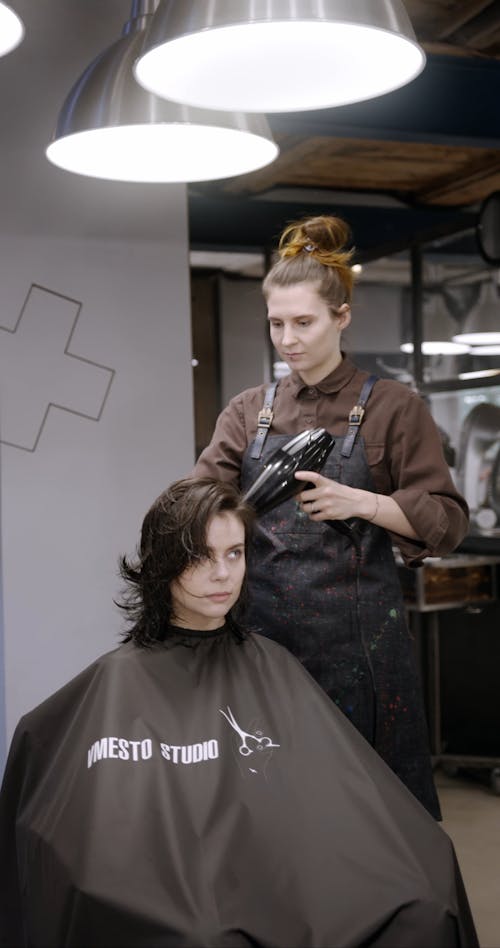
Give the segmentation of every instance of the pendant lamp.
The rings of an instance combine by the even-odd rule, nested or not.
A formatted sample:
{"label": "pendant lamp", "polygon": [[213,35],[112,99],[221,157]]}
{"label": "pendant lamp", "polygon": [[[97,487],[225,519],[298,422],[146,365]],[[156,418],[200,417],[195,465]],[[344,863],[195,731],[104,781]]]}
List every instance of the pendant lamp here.
{"label": "pendant lamp", "polygon": [[240,175],[268,164],[277,156],[278,150],[264,116],[209,111],[192,108],[158,98],[142,89],[134,79],[133,65],[142,47],[145,27],[156,5],[150,0],[134,0],[130,17],[123,30],[121,38],[99,55],[87,68],[72,88],[62,107],[51,142],[46,151],[47,158],[55,165],[74,173],[111,180],[145,182],[180,182],[210,180]]}
{"label": "pendant lamp", "polygon": [[488,345],[474,346],[470,348],[470,354],[474,356],[500,356],[500,344],[493,345]]}
{"label": "pendant lamp", "polygon": [[161,0],[147,33],[144,49],[135,68],[136,78],[149,91],[193,106],[272,113],[327,108],[376,97],[405,84],[417,76],[425,65],[425,54],[418,44],[402,0],[209,0]]}
{"label": "pendant lamp", "polygon": [[465,343],[473,347],[472,354],[476,354],[476,346],[487,346],[500,344],[500,300],[498,295],[495,276],[484,284],[478,304],[469,314],[464,324],[463,330],[454,336],[454,340]]}
{"label": "pendant lamp", "polygon": [[[455,329],[456,325],[445,305],[441,294],[433,293],[428,304],[424,309],[423,320],[424,339],[422,343],[421,350],[424,355],[456,355],[468,353],[470,350],[468,345],[462,342],[456,342],[452,340],[452,335]],[[401,351],[407,353],[413,353],[414,349],[413,343],[408,341],[403,343],[400,347]]]}
{"label": "pendant lamp", "polygon": [[0,56],[7,54],[17,46],[23,38],[24,34],[24,27],[22,22],[18,15],[6,4],[0,1]]}

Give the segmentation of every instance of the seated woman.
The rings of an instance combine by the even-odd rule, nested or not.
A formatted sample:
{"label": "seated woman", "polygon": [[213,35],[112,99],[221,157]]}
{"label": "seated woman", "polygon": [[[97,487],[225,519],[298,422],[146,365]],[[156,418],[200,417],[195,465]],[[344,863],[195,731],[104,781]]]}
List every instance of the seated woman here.
{"label": "seated woman", "polygon": [[61,946],[107,948],[182,946],[248,946],[322,948],[337,946],[382,946],[390,948],[477,946],[474,927],[449,838],[291,654],[268,638],[240,630],[230,616],[244,583],[246,542],[253,514],[232,486],[206,478],[177,481],[157,499],[145,517],[136,563],[122,557],[121,570],[127,586],[122,605],[131,624],[124,644],[99,659],[21,720],[13,739],[0,798],[0,944],[7,946]]}

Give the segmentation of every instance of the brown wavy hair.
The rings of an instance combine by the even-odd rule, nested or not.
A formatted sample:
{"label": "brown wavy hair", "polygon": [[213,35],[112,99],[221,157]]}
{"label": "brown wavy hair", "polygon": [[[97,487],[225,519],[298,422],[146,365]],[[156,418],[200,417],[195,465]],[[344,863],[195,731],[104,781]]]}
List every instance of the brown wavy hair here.
{"label": "brown wavy hair", "polygon": [[351,303],[353,283],[353,276],[351,262],[354,252],[352,245],[350,228],[347,223],[339,217],[323,215],[304,219],[288,224],[282,233],[278,247],[279,259],[270,269],[263,282],[262,286],[264,297],[267,299],[272,288],[277,286],[284,287],[304,283],[315,283],[320,296],[334,313],[344,303]]}
{"label": "brown wavy hair", "polygon": [[173,615],[171,585],[188,567],[209,556],[206,539],[209,522],[214,515],[230,512],[238,518],[244,527],[246,545],[255,515],[253,509],[244,503],[238,490],[231,485],[212,478],[192,478],[175,481],[156,499],[146,514],[142,526],[140,542],[134,560],[122,555],[119,559],[119,573],[125,584],[121,599],[115,603],[125,613],[126,621],[131,627],[123,634],[123,639],[141,646],[149,646],[166,638]]}

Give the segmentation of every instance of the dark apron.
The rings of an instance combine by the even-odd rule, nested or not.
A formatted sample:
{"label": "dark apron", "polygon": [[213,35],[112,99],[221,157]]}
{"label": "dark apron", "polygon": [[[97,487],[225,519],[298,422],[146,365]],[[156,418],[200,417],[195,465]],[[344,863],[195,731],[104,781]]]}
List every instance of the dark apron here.
{"label": "dark apron", "polygon": [[[314,522],[302,512],[295,500],[289,500],[257,520],[248,566],[248,605],[245,620],[248,627],[288,647],[332,699],[433,816],[440,818],[439,805],[433,781],[427,730],[412,640],[407,629],[400,584],[388,532],[363,520],[357,521],[357,549],[350,538],[322,522]],[[333,434],[337,441],[321,473],[341,483],[373,492],[374,486],[361,435],[356,439],[349,457],[341,456],[344,437]],[[260,461],[250,458],[251,445],[242,461],[241,488],[246,491],[261,471],[266,459],[291,436],[268,436]]]}

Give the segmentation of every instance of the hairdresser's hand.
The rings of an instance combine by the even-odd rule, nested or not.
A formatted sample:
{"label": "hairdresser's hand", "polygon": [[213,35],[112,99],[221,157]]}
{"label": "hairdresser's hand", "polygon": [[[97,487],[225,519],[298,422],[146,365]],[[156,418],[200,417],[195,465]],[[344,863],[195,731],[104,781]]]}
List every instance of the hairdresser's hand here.
{"label": "hairdresser's hand", "polygon": [[313,521],[334,520],[347,520],[354,517],[360,517],[371,520],[375,518],[378,499],[377,494],[341,484],[318,473],[307,471],[300,471],[295,474],[296,479],[315,485],[303,491],[296,497],[301,508]]}
{"label": "hairdresser's hand", "polygon": [[394,533],[413,539],[420,539],[398,504],[392,497],[344,485],[315,472],[301,471],[295,474],[296,480],[312,483],[313,487],[301,492],[297,498],[303,511],[308,514],[313,521],[334,520],[348,520],[354,517],[358,517]]}

